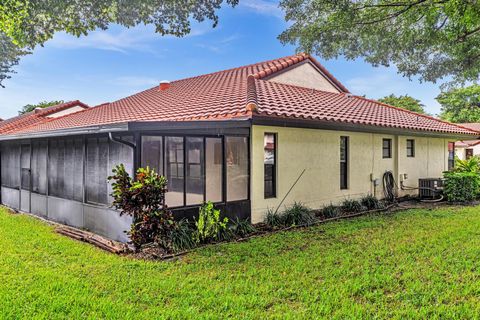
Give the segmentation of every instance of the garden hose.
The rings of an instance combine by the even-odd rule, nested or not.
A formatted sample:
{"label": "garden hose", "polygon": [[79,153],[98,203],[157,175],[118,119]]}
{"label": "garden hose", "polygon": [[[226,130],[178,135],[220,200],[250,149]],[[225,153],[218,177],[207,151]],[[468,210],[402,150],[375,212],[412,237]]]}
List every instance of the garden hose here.
{"label": "garden hose", "polygon": [[396,198],[395,190],[396,186],[396,183],[392,171],[386,171],[383,175],[383,185],[384,197],[387,201],[391,203],[395,202]]}

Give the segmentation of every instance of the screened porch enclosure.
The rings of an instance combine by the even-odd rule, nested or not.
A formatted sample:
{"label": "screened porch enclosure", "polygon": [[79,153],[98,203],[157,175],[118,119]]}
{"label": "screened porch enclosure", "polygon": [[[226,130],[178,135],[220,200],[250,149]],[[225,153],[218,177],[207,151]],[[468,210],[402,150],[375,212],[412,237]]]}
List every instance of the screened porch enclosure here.
{"label": "screened porch enclosure", "polygon": [[158,173],[165,176],[168,181],[166,197],[166,203],[178,217],[188,217],[196,214],[199,205],[206,201],[211,201],[223,208],[223,212],[228,216],[238,216],[244,218],[249,218],[249,143],[248,136],[201,136],[187,135],[177,136],[141,134],[141,166],[153,168]]}
{"label": "screened porch enclosure", "polygon": [[[109,140],[108,136],[76,137],[54,138],[5,142],[1,143],[1,197],[2,203],[12,208],[44,217],[51,220],[89,230],[116,240],[127,241],[124,230],[128,230],[132,219],[126,217],[120,217],[118,213],[109,207],[112,202],[110,195],[111,187],[106,178],[117,164],[123,163],[129,172],[133,173],[133,149],[123,144]],[[133,141],[133,136],[124,136],[125,141]]]}
{"label": "screened porch enclosure", "polygon": [[249,182],[249,135],[172,135],[134,132],[129,134],[116,135],[112,138],[105,134],[8,141],[1,143],[1,203],[7,206],[65,224],[86,229],[113,239],[123,241],[128,240],[124,231],[130,228],[131,219],[125,216],[121,217],[111,206],[111,184],[106,180],[114,167],[120,163],[124,164],[129,173],[133,174],[135,166],[149,166],[167,178],[168,182],[166,197],[166,203],[172,210],[176,218],[191,218],[198,214],[198,207],[205,201],[212,201],[228,217],[250,219]]}

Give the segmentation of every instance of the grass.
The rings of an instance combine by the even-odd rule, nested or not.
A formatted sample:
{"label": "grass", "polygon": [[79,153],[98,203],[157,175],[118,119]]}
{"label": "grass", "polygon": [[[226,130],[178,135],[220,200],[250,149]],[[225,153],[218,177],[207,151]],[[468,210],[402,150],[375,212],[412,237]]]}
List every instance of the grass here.
{"label": "grass", "polygon": [[306,229],[280,233],[242,243],[233,243],[203,248],[175,262],[159,262],[139,261],[106,253],[89,245],[77,242],[54,233],[52,227],[29,216],[9,214],[7,210],[0,208],[0,317],[9,319],[76,319],[80,318],[95,319],[153,319],[193,319],[324,318],[476,318],[480,313],[480,207],[411,210],[391,215],[378,215],[331,223]]}

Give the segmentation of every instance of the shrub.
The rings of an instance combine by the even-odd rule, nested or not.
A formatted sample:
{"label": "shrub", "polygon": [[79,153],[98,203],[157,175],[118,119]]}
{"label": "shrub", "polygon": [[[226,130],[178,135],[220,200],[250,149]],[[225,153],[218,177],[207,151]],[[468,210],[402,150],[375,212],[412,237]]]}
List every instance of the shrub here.
{"label": "shrub", "polygon": [[455,159],[455,167],[454,167],[453,171],[458,172],[469,172],[479,174],[480,172],[480,158],[477,156],[473,156],[468,159],[464,160],[459,159],[457,156]]}
{"label": "shrub", "polygon": [[246,219],[244,220],[240,219],[237,217],[233,222],[230,228],[235,235],[239,237],[244,237],[256,232],[257,232],[256,228]]}
{"label": "shrub", "polygon": [[216,209],[211,201],[208,201],[201,206],[199,212],[199,217],[195,224],[197,230],[195,240],[198,242],[205,242],[213,240],[226,240],[225,237],[228,237],[228,232],[227,228],[228,218],[220,219],[220,210]]}
{"label": "shrub", "polygon": [[480,188],[480,178],[477,173],[469,172],[445,172],[444,175],[445,180],[444,189],[444,194],[449,202],[466,202],[474,200],[478,196]]}
{"label": "shrub", "polygon": [[269,208],[267,210],[266,217],[264,222],[269,226],[274,228],[278,227],[282,227],[284,226],[284,222],[282,214],[278,212],[275,212],[273,209]]}
{"label": "shrub", "polygon": [[293,206],[287,207],[283,213],[284,226],[305,225],[310,225],[314,223],[316,219],[311,209],[299,202],[294,202]]}
{"label": "shrub", "polygon": [[362,206],[363,206],[368,209],[366,210],[371,210],[380,209],[381,207],[380,201],[374,196],[371,194],[369,194],[362,197],[360,201]]}
{"label": "shrub", "polygon": [[139,168],[136,173],[135,179],[132,179],[125,169],[124,165],[120,164],[113,169],[113,175],[108,177],[108,181],[113,181],[112,186],[113,207],[120,210],[120,215],[128,215],[132,217],[132,223],[130,231],[128,232],[131,241],[137,250],[143,245],[149,243],[154,243],[158,245],[168,252],[173,251],[173,244],[170,236],[172,231],[177,227],[172,214],[165,205],[165,196],[167,180],[148,167],[144,168]]}
{"label": "shrub", "polygon": [[279,227],[286,227],[298,225],[310,225],[315,222],[316,218],[311,209],[302,204],[296,201],[292,206],[286,207],[284,211],[275,213],[273,210],[269,209],[267,212],[265,222],[268,226],[276,228]]}
{"label": "shrub", "polygon": [[340,215],[340,211],[338,207],[333,205],[334,204],[331,204],[326,206],[321,210],[321,214],[325,220],[326,219],[327,219],[336,217]]}
{"label": "shrub", "polygon": [[192,249],[196,246],[196,242],[194,241],[195,235],[196,230],[195,230],[193,225],[186,219],[182,219],[177,223],[176,228],[173,229],[171,233],[171,238],[173,246],[173,250],[176,252]]}
{"label": "shrub", "polygon": [[350,199],[346,199],[342,202],[341,207],[341,208],[344,212],[355,213],[362,211],[363,208],[361,203],[357,200]]}

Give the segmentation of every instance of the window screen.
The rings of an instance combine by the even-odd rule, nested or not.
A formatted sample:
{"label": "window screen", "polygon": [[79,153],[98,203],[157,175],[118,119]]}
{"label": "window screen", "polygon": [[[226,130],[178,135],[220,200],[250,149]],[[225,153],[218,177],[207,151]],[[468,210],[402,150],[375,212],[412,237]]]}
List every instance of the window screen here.
{"label": "window screen", "polygon": [[411,139],[407,139],[406,141],[406,145],[407,157],[415,157],[415,140]]}
{"label": "window screen", "polygon": [[264,138],[264,198],[271,198],[276,196],[276,135],[272,133],[265,133]]}
{"label": "window screen", "polygon": [[186,140],[186,199],[187,205],[201,204],[204,200],[204,188],[205,184],[204,165],[204,145],[203,138],[195,137],[187,137]]}
{"label": "window screen", "polygon": [[1,146],[1,182],[3,186],[13,188],[20,188],[20,144],[12,143],[3,143]]}
{"label": "window screen", "polygon": [[32,186],[32,192],[44,195],[46,194],[47,184],[47,149],[48,145],[47,141],[43,140],[44,141],[36,141],[32,142],[32,160],[31,164]]}
{"label": "window screen", "polygon": [[223,190],[222,186],[223,182],[223,153],[222,138],[206,138],[205,154],[206,188],[206,200],[214,202],[221,202],[223,199]]}
{"label": "window screen", "polygon": [[383,159],[384,158],[391,158],[392,156],[392,149],[391,151],[392,144],[392,140],[390,139],[383,139],[382,152]]}
{"label": "window screen", "polygon": [[142,162],[141,167],[149,167],[153,169],[162,176],[163,172],[163,147],[162,136],[142,136],[142,151],[141,156]]}
{"label": "window screen", "polygon": [[21,159],[20,157],[21,164],[20,162],[21,168],[21,189],[26,190],[30,190],[30,173],[31,167],[30,169],[31,151],[30,144],[22,144],[21,147]]}
{"label": "window screen", "polygon": [[245,137],[234,137],[230,136],[225,138],[226,144],[227,186],[227,201],[244,200],[248,198],[248,139]]}
{"label": "window screen", "polygon": [[348,187],[348,168],[349,138],[345,136],[341,136],[340,139],[340,189],[347,189]]}
{"label": "window screen", "polygon": [[86,181],[85,185],[86,201],[95,204],[108,204],[108,188],[106,179],[108,175],[108,159],[109,145],[107,137],[103,138],[88,138],[86,149],[87,153],[86,170]]}
{"label": "window screen", "polygon": [[166,177],[168,181],[166,197],[166,204],[171,207],[182,206],[184,205],[184,158],[183,137],[165,137],[166,145]]}
{"label": "window screen", "polygon": [[83,140],[79,138],[70,138],[66,139],[59,139],[51,140],[49,144],[48,179],[49,195],[78,201],[83,201]]}

